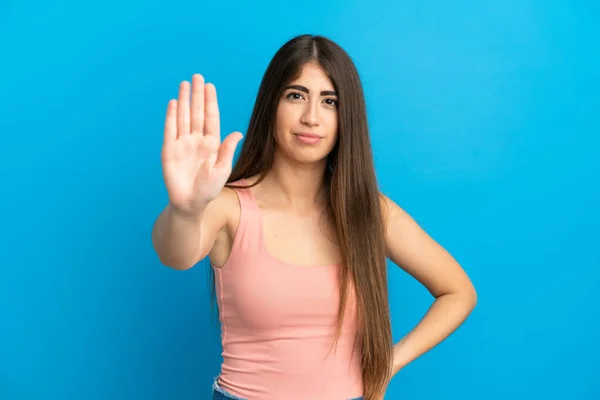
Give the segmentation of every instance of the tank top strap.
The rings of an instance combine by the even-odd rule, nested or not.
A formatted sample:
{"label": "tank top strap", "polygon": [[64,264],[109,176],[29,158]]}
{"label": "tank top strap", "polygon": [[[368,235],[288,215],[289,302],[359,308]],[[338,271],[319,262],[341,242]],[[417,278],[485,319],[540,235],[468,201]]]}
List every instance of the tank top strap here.
{"label": "tank top strap", "polygon": [[234,186],[248,186],[248,181],[243,178],[239,180],[231,183],[233,185],[232,189],[237,193],[240,203],[242,210],[248,212],[252,212],[259,211],[258,207],[250,188],[238,188]]}
{"label": "tank top strap", "polygon": [[[237,253],[248,255],[256,255],[262,253],[262,221],[259,207],[254,196],[249,188],[241,188],[231,187],[237,194],[240,206],[240,218],[236,232],[232,250],[232,254]],[[246,179],[241,179],[231,183],[234,186],[246,186],[248,183]]]}

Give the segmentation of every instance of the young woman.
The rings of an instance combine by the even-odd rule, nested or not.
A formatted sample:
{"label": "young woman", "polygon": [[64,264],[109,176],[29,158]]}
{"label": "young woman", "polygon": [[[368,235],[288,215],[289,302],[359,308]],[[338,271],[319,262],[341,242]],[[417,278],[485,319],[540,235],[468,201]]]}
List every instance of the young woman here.
{"label": "young woman", "polygon": [[[442,341],[462,323],[476,304],[476,293],[467,275],[453,257],[431,238],[394,201],[379,192],[371,150],[363,90],[354,64],[343,49],[325,37],[304,35],[290,40],[275,54],[263,78],[239,158],[232,169],[235,148],[243,136],[236,131],[221,141],[216,89],[198,74],[180,84],[179,99],[169,101],[166,117],[162,162],[169,203],[155,222],[152,241],[162,263],[175,269],[188,269],[207,256],[211,262],[222,327],[223,362],[219,376],[213,383],[213,399],[283,400],[317,400],[382,399],[390,378],[407,364]],[[397,344],[392,343],[386,273],[387,257],[423,284],[436,300],[419,324]]]}

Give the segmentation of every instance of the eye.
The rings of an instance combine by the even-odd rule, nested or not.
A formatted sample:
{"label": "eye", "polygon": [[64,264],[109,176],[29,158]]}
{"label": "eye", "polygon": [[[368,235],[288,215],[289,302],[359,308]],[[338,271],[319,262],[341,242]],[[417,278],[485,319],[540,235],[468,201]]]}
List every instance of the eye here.
{"label": "eye", "polygon": [[337,107],[338,103],[337,100],[333,99],[329,98],[331,99],[325,99],[326,104],[334,107]]}
{"label": "eye", "polygon": [[298,92],[290,92],[286,97],[286,98],[296,100],[298,100],[302,98],[302,95]]}

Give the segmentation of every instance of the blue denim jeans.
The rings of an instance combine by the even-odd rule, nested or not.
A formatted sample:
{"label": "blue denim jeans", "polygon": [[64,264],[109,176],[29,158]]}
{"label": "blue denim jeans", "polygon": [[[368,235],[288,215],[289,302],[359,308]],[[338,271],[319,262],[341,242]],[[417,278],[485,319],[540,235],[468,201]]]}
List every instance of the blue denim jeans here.
{"label": "blue denim jeans", "polygon": [[212,391],[213,395],[212,400],[248,400],[236,396],[227,392],[222,388],[218,385],[218,377],[215,377],[213,382]]}
{"label": "blue denim jeans", "polygon": [[[213,395],[212,400],[250,400],[248,399],[241,398],[227,392],[222,388],[218,384],[218,377],[216,377],[213,382],[212,391]],[[360,398],[348,399],[351,400],[363,400],[363,397],[358,397]],[[336,398],[331,400],[337,400]],[[308,400],[310,399],[305,399]]]}

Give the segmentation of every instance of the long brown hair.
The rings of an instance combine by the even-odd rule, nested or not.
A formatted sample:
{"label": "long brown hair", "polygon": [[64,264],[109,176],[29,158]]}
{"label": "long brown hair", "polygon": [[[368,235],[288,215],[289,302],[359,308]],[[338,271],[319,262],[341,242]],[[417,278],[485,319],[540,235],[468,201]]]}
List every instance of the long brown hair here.
{"label": "long brown hair", "polygon": [[252,186],[262,181],[272,165],[276,149],[274,130],[277,106],[285,86],[300,75],[303,65],[309,62],[315,62],[328,74],[338,94],[338,141],[329,155],[324,180],[329,198],[327,211],[334,222],[341,250],[340,295],[336,341],[339,337],[347,301],[349,283],[354,282],[357,302],[359,327],[357,338],[360,344],[364,399],[371,400],[383,395],[390,376],[392,360],[392,341],[387,288],[385,230],[369,135],[363,90],[358,73],[350,57],[339,45],[322,36],[303,35],[291,39],[276,52],[263,77],[240,153],[228,181],[228,185],[240,179],[259,175],[258,179]]}

